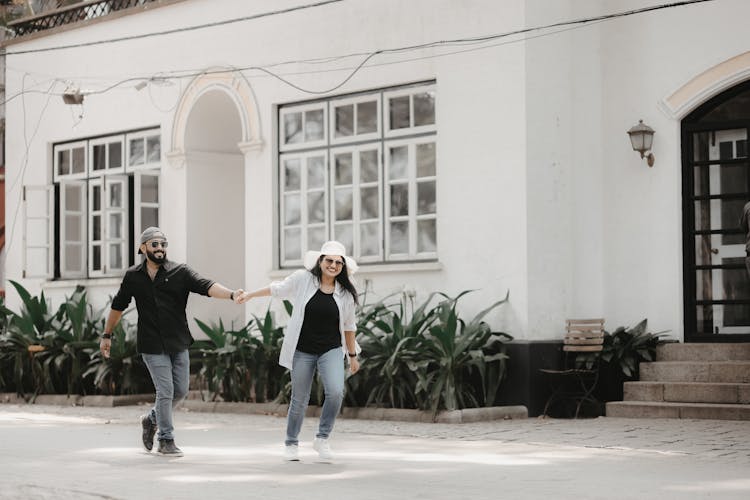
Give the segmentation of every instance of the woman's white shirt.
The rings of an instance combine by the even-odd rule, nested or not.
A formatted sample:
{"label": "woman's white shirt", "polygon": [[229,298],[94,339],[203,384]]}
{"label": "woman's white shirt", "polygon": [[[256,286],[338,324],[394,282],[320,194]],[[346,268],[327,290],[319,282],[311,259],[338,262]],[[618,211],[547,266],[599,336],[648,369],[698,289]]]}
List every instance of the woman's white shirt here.
{"label": "woman's white shirt", "polygon": [[[307,303],[319,289],[320,284],[318,279],[309,271],[304,268],[295,272],[282,281],[273,282],[270,286],[272,296],[277,298],[290,300],[294,307],[291,317],[286,327],[279,360],[279,364],[291,370],[294,356],[304,318],[304,314]],[[356,331],[355,306],[353,296],[336,281],[333,297],[339,311],[339,324],[342,347],[342,356],[346,356],[347,350],[344,331]],[[361,350],[357,344],[357,351]]]}

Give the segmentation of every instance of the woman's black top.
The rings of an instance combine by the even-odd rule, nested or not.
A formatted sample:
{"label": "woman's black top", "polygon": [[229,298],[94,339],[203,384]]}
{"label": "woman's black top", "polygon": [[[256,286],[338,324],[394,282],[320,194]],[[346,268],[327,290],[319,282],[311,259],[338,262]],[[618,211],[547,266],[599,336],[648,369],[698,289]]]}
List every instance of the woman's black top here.
{"label": "woman's black top", "polygon": [[341,336],[339,322],[339,310],[332,294],[327,294],[318,289],[311,299],[306,303],[304,318],[297,346],[297,350],[308,354],[321,355],[336,347],[341,348]]}

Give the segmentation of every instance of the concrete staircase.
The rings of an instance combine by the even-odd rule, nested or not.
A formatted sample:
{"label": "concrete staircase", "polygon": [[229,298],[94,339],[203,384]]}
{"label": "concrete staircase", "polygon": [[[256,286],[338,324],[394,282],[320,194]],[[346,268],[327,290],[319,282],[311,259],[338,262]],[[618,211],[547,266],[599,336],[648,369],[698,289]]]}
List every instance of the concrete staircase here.
{"label": "concrete staircase", "polygon": [[640,381],[624,383],[624,401],[606,403],[606,416],[611,417],[644,418],[681,418],[735,420],[750,420],[750,343],[718,343],[694,344],[671,343],[657,346],[657,362],[640,363]]}

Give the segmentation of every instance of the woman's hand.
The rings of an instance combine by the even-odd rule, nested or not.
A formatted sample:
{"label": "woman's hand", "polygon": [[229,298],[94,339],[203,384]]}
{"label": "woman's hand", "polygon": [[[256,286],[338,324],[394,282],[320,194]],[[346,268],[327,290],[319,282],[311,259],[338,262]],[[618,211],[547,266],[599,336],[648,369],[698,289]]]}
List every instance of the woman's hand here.
{"label": "woman's hand", "polygon": [[351,357],[349,358],[350,366],[350,371],[352,375],[356,373],[360,368],[360,363],[357,357]]}

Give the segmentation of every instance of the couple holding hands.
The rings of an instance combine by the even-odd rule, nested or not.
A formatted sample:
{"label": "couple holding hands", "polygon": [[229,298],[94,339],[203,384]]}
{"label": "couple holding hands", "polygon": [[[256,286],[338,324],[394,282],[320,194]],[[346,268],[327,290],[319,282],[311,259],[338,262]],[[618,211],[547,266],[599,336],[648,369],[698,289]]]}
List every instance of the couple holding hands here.
{"label": "couple holding hands", "polygon": [[192,342],[185,311],[190,292],[221,299],[229,299],[241,305],[255,297],[271,296],[291,301],[294,306],[292,315],[285,329],[279,363],[291,371],[292,393],[287,419],[284,460],[299,461],[298,440],[316,369],[323,384],[325,397],[318,429],[313,444],[321,460],[329,463],[333,458],[328,440],[343,401],[346,359],[352,374],[360,370],[357,355],[355,308],[358,302],[358,294],[350,278],[357,268],[356,262],[345,254],[345,248],[339,241],[324,242],[320,251],[308,251],[304,259],[304,269],[298,270],[283,280],[251,292],[229,289],[219,283],[202,277],[186,265],[167,260],[167,238],[158,227],[148,227],[141,235],[138,253],[146,256],[142,262],[128,269],[114,298],[100,343],[100,350],[105,357],[110,357],[111,333],[133,297],[138,311],[137,350],[142,356],[156,389],[155,405],[141,420],[143,446],[151,452],[158,431],[158,453],[165,456],[179,457],[184,454],[175,444],[172,411],[187,395],[190,371],[188,349]]}

